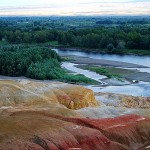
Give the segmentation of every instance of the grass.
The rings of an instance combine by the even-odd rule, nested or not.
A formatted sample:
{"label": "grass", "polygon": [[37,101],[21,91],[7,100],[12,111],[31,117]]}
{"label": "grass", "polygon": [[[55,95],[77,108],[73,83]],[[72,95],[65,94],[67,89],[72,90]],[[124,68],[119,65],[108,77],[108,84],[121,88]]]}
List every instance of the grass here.
{"label": "grass", "polygon": [[123,78],[124,75],[129,74],[134,72],[131,70],[117,68],[109,67],[105,67],[91,66],[83,65],[85,66],[81,65],[83,66],[78,66],[79,68],[92,71],[97,73],[101,75],[107,76],[109,78],[114,78],[119,79],[119,80]]}
{"label": "grass", "polygon": [[73,74],[75,73],[71,71],[66,69],[61,68],[63,71],[62,75],[59,80],[63,82],[66,82],[76,84],[94,84],[94,85],[99,83],[95,80],[89,78],[81,74]]}
{"label": "grass", "polygon": [[73,83],[78,84],[76,83],[81,84],[98,84],[98,82],[94,80],[84,76],[84,75],[79,74],[75,75],[71,74],[66,74],[63,76],[64,77],[59,80],[65,82]]}
{"label": "grass", "polygon": [[74,60],[73,58],[67,57],[61,57],[61,61],[66,62],[70,62]]}

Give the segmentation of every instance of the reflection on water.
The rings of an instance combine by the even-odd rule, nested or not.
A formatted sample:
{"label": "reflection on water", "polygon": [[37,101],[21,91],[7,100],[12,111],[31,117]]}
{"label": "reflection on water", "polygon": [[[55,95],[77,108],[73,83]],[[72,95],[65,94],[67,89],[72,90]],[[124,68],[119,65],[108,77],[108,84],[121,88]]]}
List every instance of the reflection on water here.
{"label": "reflection on water", "polygon": [[93,53],[89,53],[81,51],[64,50],[55,49],[52,50],[54,50],[60,54],[61,55],[73,55],[87,57],[97,59],[103,59],[108,60],[119,61],[123,62],[132,63],[145,66],[150,67],[150,57],[146,56],[141,56],[127,55],[123,55],[107,54]]}

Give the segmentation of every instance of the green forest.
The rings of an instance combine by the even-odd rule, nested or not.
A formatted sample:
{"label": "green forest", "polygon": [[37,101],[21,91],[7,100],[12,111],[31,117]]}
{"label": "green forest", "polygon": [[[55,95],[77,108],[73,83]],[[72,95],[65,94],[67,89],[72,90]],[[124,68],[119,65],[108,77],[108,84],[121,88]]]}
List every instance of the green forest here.
{"label": "green forest", "polygon": [[79,82],[86,83],[95,83],[96,81],[90,79],[82,75],[74,75],[61,68],[61,63],[62,59],[56,52],[49,49],[53,47],[64,48],[78,48],[87,51],[92,52],[94,51],[102,53],[119,54],[150,55],[150,17],[140,18],[134,18],[129,17],[125,18],[117,18],[81,17],[15,17],[1,17],[0,20],[0,74],[10,76],[24,76],[35,79],[46,80],[56,80],[75,83]]}
{"label": "green forest", "polygon": [[77,83],[77,82],[84,83],[95,83],[95,81],[85,77],[86,76],[68,74],[65,70],[61,68],[61,59],[59,55],[54,51],[48,48],[42,47],[32,46],[21,46],[15,45],[17,46],[1,46],[0,51],[0,73],[1,75],[14,76],[25,76],[33,79],[48,80],[56,80]]}
{"label": "green forest", "polygon": [[[70,26],[68,26],[69,22],[65,24],[64,18],[54,21],[46,19],[43,22],[43,18],[39,18],[35,20],[24,18],[21,21],[21,18],[8,20],[2,18],[0,24],[0,39],[1,43],[14,44],[38,44],[47,43],[48,46],[53,46],[73,48],[79,48],[83,49],[90,51],[96,50],[98,52],[106,53],[127,54],[146,55],[150,55],[150,32],[149,19],[145,20],[141,19],[142,20],[131,20],[127,19],[125,24],[124,18],[117,21],[114,19],[108,19],[102,20],[98,19],[92,20],[85,18],[81,21],[78,17],[76,21],[81,23],[80,26],[76,25],[70,29],[70,27],[74,22],[75,18],[69,19],[70,23]],[[89,20],[94,25],[88,27],[86,26]],[[56,42],[58,44],[52,44]]]}

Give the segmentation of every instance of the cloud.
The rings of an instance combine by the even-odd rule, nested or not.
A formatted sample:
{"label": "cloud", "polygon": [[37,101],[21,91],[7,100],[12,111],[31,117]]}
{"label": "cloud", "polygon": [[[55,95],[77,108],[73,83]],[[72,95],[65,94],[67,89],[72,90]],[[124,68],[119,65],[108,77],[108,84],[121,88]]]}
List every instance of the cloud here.
{"label": "cloud", "polygon": [[132,2],[149,2],[149,0],[132,0]]}
{"label": "cloud", "polygon": [[[28,6],[27,3],[30,0],[26,0],[25,3],[21,3],[21,2],[16,5],[15,5],[11,3],[7,6],[8,5],[5,6],[3,2],[2,6],[0,3],[0,15],[22,15],[26,16],[30,15],[34,16],[40,15],[44,16],[57,15],[61,15],[65,16],[72,15],[149,15],[150,13],[150,2],[146,0],[142,1],[142,0],[115,0],[108,0],[107,2],[103,0],[75,0],[77,1],[65,0],[64,4],[63,1],[59,0],[53,0],[55,1],[48,0],[44,0],[40,1],[36,0],[37,1],[33,0],[32,1]],[[14,2],[21,1],[23,2],[23,0],[14,0]],[[11,1],[9,0],[4,0],[7,1]]]}

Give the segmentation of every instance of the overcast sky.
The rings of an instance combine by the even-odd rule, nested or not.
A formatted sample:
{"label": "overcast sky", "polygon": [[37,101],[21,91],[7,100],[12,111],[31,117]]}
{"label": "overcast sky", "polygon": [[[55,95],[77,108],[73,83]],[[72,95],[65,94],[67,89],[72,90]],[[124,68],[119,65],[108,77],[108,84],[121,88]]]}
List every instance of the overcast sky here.
{"label": "overcast sky", "polygon": [[41,15],[61,15],[65,16],[72,15],[119,15],[150,15],[150,0],[0,0],[0,16],[9,15],[23,15],[27,16],[30,15],[34,16]]}

